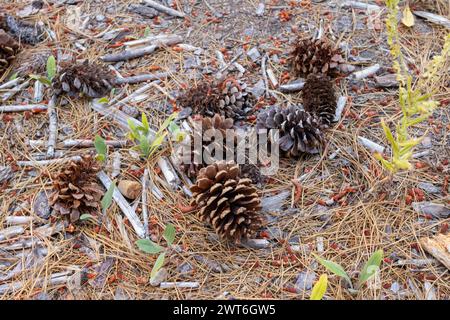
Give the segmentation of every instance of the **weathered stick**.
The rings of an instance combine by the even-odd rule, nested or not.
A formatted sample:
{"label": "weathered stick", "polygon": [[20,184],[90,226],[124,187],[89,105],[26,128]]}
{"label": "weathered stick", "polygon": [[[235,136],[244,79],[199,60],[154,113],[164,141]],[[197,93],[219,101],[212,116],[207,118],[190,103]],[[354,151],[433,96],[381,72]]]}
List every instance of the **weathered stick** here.
{"label": "weathered stick", "polygon": [[177,190],[178,186],[182,183],[181,182],[179,178],[168,159],[163,156],[159,158],[157,162],[163,174],[165,179],[169,185],[173,190]]}
{"label": "weathered stick", "polygon": [[124,83],[132,84],[160,79],[166,78],[170,75],[169,74],[168,72],[160,72],[162,73],[148,74],[143,74],[134,76],[118,78],[115,81],[116,84],[126,84]]}
{"label": "weathered stick", "polygon": [[268,68],[266,69],[267,75],[269,79],[272,84],[273,88],[276,88],[278,85],[278,80],[276,78],[274,73],[272,69]]}
{"label": "weathered stick", "polygon": [[421,238],[419,241],[422,247],[430,254],[439,261],[446,267],[450,270],[450,234],[439,234],[431,238]]}
{"label": "weathered stick", "polygon": [[336,106],[335,116],[333,120],[334,122],[338,122],[341,119],[343,110],[344,110],[347,101],[347,97],[345,96],[340,96],[337,102],[337,108]]}
{"label": "weathered stick", "polygon": [[54,164],[63,163],[71,161],[78,162],[82,160],[81,156],[72,156],[72,157],[56,159],[45,160],[35,161],[17,161],[16,164],[21,167],[26,166],[42,166]]}
{"label": "weathered stick", "polygon": [[282,85],[279,86],[279,90],[284,93],[288,93],[295,92],[302,90],[305,84],[305,80],[303,79],[298,79],[289,83]]}
{"label": "weathered stick", "polygon": [[158,80],[144,85],[141,87],[137,89],[132,93],[126,97],[119,101],[114,103],[111,103],[108,105],[113,106],[118,105],[122,105],[133,99],[135,97],[145,92],[151,88],[155,86],[156,83],[157,85]]}
{"label": "weathered stick", "polygon": [[125,61],[136,58],[153,53],[157,49],[161,47],[166,46],[174,45],[183,41],[182,37],[178,36],[174,36],[165,40],[159,40],[157,44],[154,44],[140,48],[136,49],[129,49],[125,50],[120,53],[116,54],[108,54],[100,58],[106,62],[114,62]]}
{"label": "weathered stick", "polygon": [[21,226],[13,226],[0,230],[0,241],[10,238],[11,238],[24,232],[24,228]]}
{"label": "weathered stick", "polygon": [[371,151],[374,152],[383,153],[383,152],[385,148],[382,146],[366,138],[359,136],[358,135],[358,140],[363,146],[367,148]]}
{"label": "weathered stick", "polygon": [[175,17],[183,18],[187,15],[186,14],[177,10],[172,9],[158,3],[152,0],[144,0],[145,3],[149,6],[159,11]]}
{"label": "weathered stick", "polygon": [[267,75],[266,70],[266,63],[268,58],[268,54],[267,53],[263,56],[262,60],[261,65],[262,74],[265,88],[265,97],[268,98],[269,96],[269,87]]}
{"label": "weathered stick", "polygon": [[218,71],[218,73],[221,73],[228,69],[233,63],[237,61],[242,54],[243,53],[238,53],[231,61]]}
{"label": "weathered stick", "polygon": [[382,9],[378,5],[370,4],[362,2],[356,1],[346,1],[340,5],[342,6],[340,7],[349,7],[357,9],[372,11],[379,11]]}
{"label": "weathered stick", "polygon": [[450,28],[450,20],[449,20],[446,18],[439,15],[434,14],[429,12],[421,11],[413,11],[414,14],[429,21],[433,23],[438,24],[447,28]]}
{"label": "weathered stick", "polygon": [[[43,277],[38,279],[37,278],[36,285],[39,286],[48,285],[52,286],[59,285],[67,283],[67,282],[70,278],[71,271],[67,271],[65,272],[55,273],[51,275],[49,279]],[[17,281],[17,282],[2,284],[4,285],[0,285],[0,295],[9,292],[11,292],[19,290],[24,286],[25,282],[23,281]]]}
{"label": "weathered stick", "polygon": [[150,36],[145,38],[129,41],[124,43],[124,45],[128,47],[148,45],[159,45],[170,40],[176,40],[181,38],[180,36],[173,34],[161,34],[163,35]]}
{"label": "weathered stick", "polygon": [[3,89],[7,89],[11,88],[15,86],[24,79],[21,78],[19,77],[15,79],[14,79],[4,83],[5,84],[0,85],[0,90]]}
{"label": "weathered stick", "polygon": [[112,166],[112,170],[111,177],[114,178],[120,174],[121,168],[121,156],[120,152],[116,151],[115,151],[113,155]]}
{"label": "weathered stick", "polygon": [[161,282],[160,284],[160,288],[166,289],[173,288],[186,288],[195,289],[199,287],[199,282]]}
{"label": "weathered stick", "polygon": [[44,84],[39,81],[35,81],[34,88],[33,100],[35,103],[39,103],[43,100],[44,88]]}
{"label": "weathered stick", "polygon": [[31,216],[7,216],[5,220],[8,225],[17,225],[28,224],[33,221],[33,217]]}
{"label": "weathered stick", "polygon": [[366,78],[375,74],[379,71],[380,67],[379,63],[359,71],[357,71],[351,74],[350,77],[352,77],[356,80],[360,80]]}
{"label": "weathered stick", "polygon": [[146,168],[143,175],[142,180],[142,213],[144,230],[145,234],[144,236],[145,238],[149,238],[149,222],[148,217],[147,196],[147,186],[148,178],[149,172],[148,174],[148,169]]}
{"label": "weathered stick", "polygon": [[32,111],[36,112],[39,111],[43,111],[48,109],[48,105],[36,104],[30,104],[28,105],[14,105],[0,106],[0,113],[5,112],[15,112]]}
{"label": "weathered stick", "polygon": [[[56,148],[70,148],[74,147],[85,148],[94,147],[94,140],[77,139],[68,139],[56,144]],[[129,144],[129,140],[105,140],[106,145],[117,148],[125,147]],[[29,140],[29,144],[31,148],[46,147],[46,142],[42,140]]]}
{"label": "weathered stick", "polygon": [[12,97],[17,93],[24,89],[29,85],[30,81],[31,80],[28,80],[24,82],[11,89],[2,96],[2,101],[6,101]]}
{"label": "weathered stick", "polygon": [[[113,198],[120,208],[124,214],[130,222],[137,235],[141,238],[145,238],[145,232],[144,227],[138,216],[136,214],[131,207],[128,202],[122,195],[116,187],[113,192]],[[105,172],[101,171],[96,175],[102,183],[108,190],[112,182],[110,178],[106,174]]]}
{"label": "weathered stick", "polygon": [[57,129],[58,121],[57,117],[56,106],[57,96],[53,95],[48,104],[49,126],[49,135],[47,145],[47,155],[49,158],[53,158],[54,156],[57,137]]}

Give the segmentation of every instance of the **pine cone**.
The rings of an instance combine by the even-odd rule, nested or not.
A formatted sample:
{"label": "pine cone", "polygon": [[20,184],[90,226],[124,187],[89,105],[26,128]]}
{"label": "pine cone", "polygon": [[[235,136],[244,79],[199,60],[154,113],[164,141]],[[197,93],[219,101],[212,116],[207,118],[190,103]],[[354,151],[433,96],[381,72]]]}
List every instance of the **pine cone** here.
{"label": "pine cone", "polygon": [[250,178],[253,183],[257,185],[263,182],[265,177],[261,175],[261,171],[259,167],[257,165],[249,163],[245,163],[245,164],[240,165],[241,176],[244,178]]}
{"label": "pine cone", "polygon": [[186,92],[183,96],[179,98],[178,103],[183,108],[191,107],[194,113],[206,116],[213,116],[216,112],[228,118],[232,118],[236,120],[245,118],[246,114],[250,111],[256,102],[256,100],[252,94],[248,89],[246,84],[238,80],[228,79],[218,83],[202,83]]}
{"label": "pine cone", "polygon": [[67,167],[61,170],[57,175],[53,177],[53,191],[49,198],[49,202],[55,211],[72,222],[76,222],[79,218],[81,214],[100,210],[100,202],[104,192],[97,182],[96,174],[100,169],[95,160],[90,156],[84,156],[81,162],[70,162]]}
{"label": "pine cone", "polygon": [[2,29],[0,29],[0,78],[3,73],[9,66],[14,58],[19,49],[19,44]]}
{"label": "pine cone", "polygon": [[87,59],[83,63],[72,65],[61,70],[55,77],[52,84],[56,94],[66,93],[72,97],[76,97],[82,95],[92,98],[98,98],[107,96],[112,88],[113,79],[110,73],[106,69],[99,65],[95,64],[90,64]]}
{"label": "pine cone", "polygon": [[[184,163],[180,159],[180,169],[186,173],[188,177],[193,178],[197,176],[199,170],[205,166],[205,160],[203,157],[203,153],[206,148],[210,149],[211,153],[213,146],[221,144],[223,147],[223,156],[225,157],[226,138],[227,130],[232,129],[233,127],[233,119],[222,116],[216,113],[213,118],[207,117],[200,117],[195,120],[191,119],[193,129],[193,133],[186,140],[182,146],[191,151],[191,163]],[[219,131],[223,138],[223,141],[207,141],[203,142],[204,135],[207,130],[210,130],[211,136],[215,137],[215,130]],[[194,143],[197,141],[202,141],[202,146],[201,150],[196,150]],[[195,163],[195,159],[202,155],[202,163]],[[215,156],[213,153],[211,156]]]}
{"label": "pine cone", "polygon": [[0,17],[0,27],[11,34],[14,38],[22,43],[31,44],[36,44],[44,40],[45,32],[41,26],[36,23],[32,23],[24,21],[20,19],[10,15],[4,15]]}
{"label": "pine cone", "polygon": [[46,65],[48,58],[51,54],[51,51],[47,49],[38,49],[38,51],[34,50],[29,50],[23,51],[19,54],[17,56],[14,63],[14,72],[17,72],[18,76],[27,76],[33,74],[41,75],[46,73]]}
{"label": "pine cone", "polygon": [[[257,129],[279,129],[279,138],[278,142],[281,150],[289,156],[297,157],[302,153],[308,153],[313,154],[318,153],[323,143],[322,125],[319,119],[314,115],[302,110],[300,106],[292,106],[283,109],[277,106],[273,106],[267,110],[262,111],[259,115],[257,121]],[[274,136],[269,133],[269,141],[273,142]]]}
{"label": "pine cone", "polygon": [[209,223],[220,237],[238,243],[243,239],[250,237],[262,226],[263,220],[258,212],[260,208],[260,200],[255,188],[251,183],[250,179],[243,179],[239,177],[239,169],[238,165],[222,161],[201,169],[199,173],[197,183],[190,188],[193,193],[193,199],[190,205],[196,205],[200,208],[199,215],[202,221]]}
{"label": "pine cone", "polygon": [[320,74],[310,74],[307,79],[302,91],[302,96],[304,108],[307,112],[314,113],[321,119],[322,123],[329,127],[333,121],[335,114],[337,105],[336,96],[333,84],[327,76]]}
{"label": "pine cone", "polygon": [[332,43],[325,39],[298,39],[294,49],[291,54],[291,61],[294,72],[296,76],[303,77],[313,73],[321,73],[329,75],[334,75],[338,72],[340,65],[346,63],[342,56],[340,49],[334,49]]}

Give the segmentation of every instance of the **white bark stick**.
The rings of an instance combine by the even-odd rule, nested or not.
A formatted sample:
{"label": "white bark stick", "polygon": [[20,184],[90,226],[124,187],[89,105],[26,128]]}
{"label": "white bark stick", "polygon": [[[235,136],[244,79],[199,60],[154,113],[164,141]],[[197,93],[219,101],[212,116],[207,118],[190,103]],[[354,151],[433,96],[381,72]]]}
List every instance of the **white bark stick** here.
{"label": "white bark stick", "polygon": [[128,47],[141,46],[146,45],[144,46],[153,45],[157,45],[163,43],[166,41],[177,39],[181,39],[181,37],[177,35],[173,34],[161,34],[163,35],[150,36],[145,38],[129,41],[124,43],[124,45]]}
{"label": "white bark stick", "polygon": [[362,2],[356,1],[346,1],[340,5],[342,6],[340,7],[349,7],[357,9],[372,11],[379,11],[382,9],[378,5],[370,4]]}
{"label": "white bark stick", "polygon": [[358,140],[363,146],[367,148],[371,151],[374,152],[383,153],[385,148],[382,146],[366,138],[359,136],[358,135]]}
{"label": "white bark stick", "polygon": [[267,53],[263,56],[262,60],[261,65],[262,74],[265,88],[265,95],[267,99],[270,96],[269,91],[269,87],[267,75],[266,70],[266,63],[268,58],[268,54]]}
{"label": "white bark stick", "polygon": [[275,89],[278,85],[278,80],[276,78],[274,73],[272,69],[268,68],[266,69],[267,75],[269,79],[272,84],[272,85]]}
{"label": "white bark stick", "polygon": [[169,74],[168,72],[160,72],[162,73],[148,74],[143,74],[134,76],[118,78],[115,81],[116,84],[123,84],[127,83],[128,84],[132,84],[160,79],[166,78],[170,75]]}
{"label": "white bark stick", "polygon": [[199,287],[200,286],[199,282],[161,282],[160,284],[160,288],[166,289],[173,288],[186,288],[195,289]]}
{"label": "white bark stick", "polygon": [[34,85],[34,89],[33,98],[34,103],[39,103],[43,100],[44,84],[39,81],[35,81]]}
{"label": "white bark stick", "polygon": [[0,86],[0,90],[3,89],[7,89],[11,88],[15,86],[24,79],[20,78],[19,76],[18,78],[8,81],[1,85]]}
{"label": "white bark stick", "polygon": [[[70,148],[74,147],[85,148],[94,147],[94,140],[76,139],[68,139],[56,144],[56,148]],[[106,145],[117,148],[125,147],[129,144],[129,140],[105,140]],[[34,148],[42,147],[46,147],[46,142],[42,140],[29,140],[29,145]]]}
{"label": "white bark stick", "polygon": [[[55,273],[50,276],[50,278],[46,278],[42,277],[36,280],[36,286],[41,287],[45,285],[48,285],[52,286],[64,284],[68,281],[70,277],[71,271],[67,271],[65,272]],[[2,284],[4,285],[0,285],[0,295],[10,292],[16,291],[21,289],[25,285],[26,281],[17,281],[17,282]]]}
{"label": "white bark stick", "polygon": [[164,46],[169,46],[177,44],[182,42],[183,38],[179,36],[175,36],[164,40],[160,40],[155,44],[136,49],[128,49],[116,54],[108,54],[100,58],[106,62],[114,62],[125,61],[136,58],[153,53],[157,49]]}
{"label": "white bark stick", "polygon": [[298,91],[302,90],[305,84],[305,80],[303,79],[298,79],[289,83],[282,85],[279,86],[279,90],[284,93],[298,92]]}
{"label": "white bark stick", "polygon": [[48,104],[49,126],[49,135],[47,145],[47,155],[49,158],[53,158],[54,156],[57,137],[57,131],[58,121],[57,117],[56,106],[57,96],[53,95]]}
{"label": "white bark stick", "polygon": [[112,167],[112,171],[111,175],[113,179],[114,178],[116,177],[120,174],[121,170],[121,156],[120,152],[116,151],[113,155]]}
{"label": "white bark stick", "polygon": [[169,185],[173,190],[177,190],[177,189],[181,182],[179,178],[168,159],[167,158],[163,156],[159,158],[157,162],[163,174],[165,179]]}
{"label": "white bark stick", "polygon": [[22,226],[13,226],[0,230],[0,241],[2,241],[6,239],[11,238],[23,233],[24,231],[24,227]]}
{"label": "white bark stick", "polygon": [[447,28],[450,28],[450,20],[449,20],[446,18],[439,15],[434,14],[429,12],[421,11],[413,11],[414,14],[431,22],[437,24],[441,25]]}
{"label": "white bark stick", "polygon": [[152,0],[144,0],[145,3],[149,6],[159,11],[167,14],[173,16],[183,18],[187,15],[185,13],[162,5]]}
{"label": "white bark stick", "polygon": [[157,85],[157,81],[153,81],[155,82],[148,83],[137,89],[132,93],[126,97],[119,101],[115,103],[111,103],[108,105],[113,106],[118,105],[122,105],[133,99],[135,97],[143,93],[144,93],[151,88],[155,86],[156,83]]}
{"label": "white bark stick", "polygon": [[340,96],[337,102],[337,105],[335,113],[334,122],[338,122],[341,119],[343,110],[344,110],[347,101],[347,97],[345,96]]}
{"label": "white bark stick", "polygon": [[0,113],[5,112],[14,112],[33,111],[37,111],[46,110],[49,108],[45,105],[39,104],[31,104],[27,105],[14,105],[0,106]]}
{"label": "white bark stick", "polygon": [[30,81],[29,79],[21,84],[18,85],[7,92],[2,96],[2,101],[6,101],[12,97],[17,93],[24,89],[29,85]]}
{"label": "white bark stick", "polygon": [[[124,214],[130,222],[138,237],[143,238],[145,237],[145,232],[144,227],[138,216],[136,214],[131,207],[128,202],[119,191],[116,187],[113,192],[113,198],[120,208]],[[110,178],[106,174],[105,172],[101,171],[97,174],[97,176],[105,187],[107,189],[109,188],[112,182]]]}
{"label": "white bark stick", "polygon": [[71,161],[78,162],[82,160],[81,156],[74,156],[72,157],[46,160],[34,161],[17,161],[16,164],[21,167],[26,166],[42,166],[60,163],[63,163]]}
{"label": "white bark stick", "polygon": [[28,224],[33,221],[33,217],[31,216],[7,216],[5,220],[7,225],[17,225]]}
{"label": "white bark stick", "polygon": [[379,71],[380,67],[379,63],[359,71],[357,71],[350,75],[352,77],[356,80],[360,80],[366,78],[375,74]]}
{"label": "white bark stick", "polygon": [[146,168],[143,175],[142,180],[142,213],[144,230],[145,234],[145,238],[149,238],[149,220],[148,216],[147,197],[147,187],[148,178],[149,172],[148,174],[148,169]]}

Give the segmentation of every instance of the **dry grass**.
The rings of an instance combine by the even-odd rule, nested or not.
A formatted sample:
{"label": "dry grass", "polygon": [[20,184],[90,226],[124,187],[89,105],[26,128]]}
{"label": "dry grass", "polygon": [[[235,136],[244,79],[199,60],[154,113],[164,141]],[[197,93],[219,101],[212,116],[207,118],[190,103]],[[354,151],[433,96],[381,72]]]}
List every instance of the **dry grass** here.
{"label": "dry grass", "polygon": [[[447,104],[437,110],[430,121],[416,128],[418,135],[429,129],[435,135],[430,155],[414,162],[425,162],[425,167],[389,177],[370,153],[356,141],[360,135],[384,145],[379,122],[382,116],[390,122],[401,117],[394,92],[365,87],[367,79],[356,85],[343,78],[338,85],[340,93],[351,97],[342,119],[328,134],[328,144],[322,156],[303,158],[298,161],[282,159],[278,174],[270,179],[260,190],[262,197],[292,189],[292,195],[286,201],[287,210],[268,213],[270,231],[281,230],[282,235],[271,236],[272,248],[259,250],[237,247],[218,240],[193,214],[180,212],[180,206],[188,206],[188,201],[181,192],[174,192],[157,176],[156,156],[144,162],[133,157],[127,149],[119,149],[123,159],[121,178],[139,179],[133,174],[148,168],[154,181],[164,191],[165,199],[157,202],[149,192],[152,235],[160,239],[164,225],[170,222],[176,226],[178,251],[173,250],[166,261],[170,281],[198,281],[201,287],[195,290],[154,288],[149,285],[148,278],[156,257],[142,253],[135,246],[136,235],[115,204],[108,211],[105,225],[99,233],[89,222],[76,227],[73,233],[63,232],[41,239],[49,251],[43,263],[22,271],[11,281],[24,283],[22,288],[0,297],[4,299],[31,299],[41,292],[54,299],[112,299],[118,287],[134,299],[211,299],[221,297],[226,292],[237,298],[307,299],[309,293],[291,293],[297,276],[301,271],[325,272],[310,253],[317,252],[317,240],[323,238],[323,256],[341,264],[354,279],[364,263],[375,250],[382,248],[386,257],[381,270],[381,288],[364,288],[352,296],[337,277],[332,277],[326,297],[330,299],[416,299],[425,297],[424,281],[430,281],[441,300],[450,298],[449,271],[439,264],[429,264],[423,267],[397,266],[392,262],[397,257],[404,259],[424,258],[425,254],[417,245],[419,237],[435,235],[448,220],[427,220],[417,214],[405,200],[409,189],[417,187],[418,182],[428,182],[442,186],[448,174],[448,165],[443,164],[449,157],[449,113]],[[204,41],[211,40],[201,64],[215,69],[215,50],[230,44],[232,51],[239,47],[250,48],[257,44],[264,44],[283,53],[289,52],[289,43],[267,38],[271,35],[281,38],[293,35],[287,26],[301,23],[300,33],[311,34],[318,23],[321,11],[330,11],[326,4],[289,8],[294,17],[289,22],[279,23],[276,11],[268,8],[266,14],[275,20],[258,19],[251,15],[258,1],[245,1],[244,12],[231,14],[219,24],[205,20],[206,6],[202,3],[192,9],[199,14],[190,18],[191,27],[182,21],[172,21],[171,32],[185,34],[192,27],[187,43],[200,46]],[[32,211],[33,198],[42,190],[49,191],[51,184],[48,176],[58,170],[60,165],[18,170],[15,178],[0,191],[0,225],[5,227],[5,220],[13,206],[24,205],[13,214],[36,217]],[[12,164],[18,160],[31,160],[31,154],[45,150],[32,150],[27,143],[27,139],[47,139],[47,114],[37,114],[26,120],[22,114],[14,114],[14,121],[0,125],[0,164]],[[40,14],[34,18],[44,21],[57,35],[57,43],[45,42],[32,50],[51,48],[67,53],[75,52],[78,59],[96,60],[106,52],[117,51],[108,47],[108,42],[64,27],[65,8],[51,8],[49,14]],[[64,139],[90,139],[96,134],[115,139],[122,138],[124,133],[109,120],[92,111],[88,101],[72,100],[65,106],[58,107],[59,128],[70,128]],[[432,55],[441,49],[446,30],[430,25],[432,32],[423,34],[402,28],[402,41],[407,58],[421,73]],[[352,45],[356,53],[375,52],[375,61],[389,67],[384,31],[354,29],[341,39]],[[158,66],[164,72],[193,54],[168,48],[146,57],[125,63],[120,70],[122,75],[146,73],[151,66]],[[133,104],[139,111],[148,113],[156,129],[170,112],[167,95],[155,90],[143,101]],[[82,286],[52,286],[40,288],[36,279],[61,271],[81,269],[87,275],[88,283]],[[144,23],[122,20],[128,16],[124,8],[133,1],[114,1],[118,12],[106,14],[111,19],[111,29],[126,25],[132,35],[139,36],[143,34]],[[193,72],[180,68],[160,84],[169,93],[194,83]],[[259,67],[254,67],[245,55],[239,62],[247,68],[246,78],[251,85],[260,79]],[[335,196],[347,188],[355,188],[322,214],[316,205]],[[446,72],[436,88],[436,100],[449,99],[448,76]],[[86,2],[81,6],[82,12],[105,13],[105,3],[99,6]],[[303,192],[299,201],[294,203],[295,189],[291,180],[302,176]],[[113,258],[114,262],[106,275],[99,274],[96,267],[107,258]],[[403,287],[416,286],[419,297],[410,288],[397,295],[388,288],[396,281]],[[276,92],[279,101],[302,102],[299,94],[287,95]],[[288,67],[271,59],[270,66],[279,78]],[[333,20],[345,13],[356,21],[364,22],[366,16],[345,12],[333,12]],[[74,50],[74,40],[87,38],[85,52]],[[427,194],[425,199],[445,203],[450,200],[444,193],[440,196]],[[242,34],[246,24],[256,28],[256,36],[247,38]],[[185,263],[192,265],[191,273],[183,275],[176,268]],[[222,25],[226,36],[218,40],[213,37]],[[220,2],[208,1],[219,11],[228,6]],[[65,154],[74,155],[93,150],[71,149]],[[34,225],[28,225],[26,237],[34,236]],[[446,0],[439,0],[438,11],[444,13]],[[129,85],[122,89],[129,93],[140,85]],[[221,273],[211,270],[212,263],[221,267]],[[300,245],[300,252],[292,252],[291,245]],[[13,10],[20,2],[14,2],[5,9]],[[14,239],[0,241],[0,248]],[[7,272],[17,265],[13,264],[0,272]],[[338,150],[337,157],[328,158]],[[209,266],[199,256],[210,261]],[[22,124],[23,132],[18,129],[18,124]],[[4,260],[0,250],[0,263]],[[334,31],[335,40],[340,36]],[[231,52],[228,61],[235,55]],[[104,282],[97,279],[105,276]]]}

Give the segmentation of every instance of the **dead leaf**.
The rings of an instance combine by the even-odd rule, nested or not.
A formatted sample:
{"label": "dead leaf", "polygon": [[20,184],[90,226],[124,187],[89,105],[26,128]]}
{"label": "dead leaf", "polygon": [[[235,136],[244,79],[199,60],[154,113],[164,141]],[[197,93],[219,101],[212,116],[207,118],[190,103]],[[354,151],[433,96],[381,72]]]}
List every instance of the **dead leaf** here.
{"label": "dead leaf", "polygon": [[414,17],[408,5],[407,5],[403,11],[403,16],[401,21],[405,26],[410,27],[414,26],[414,22],[415,23]]}

